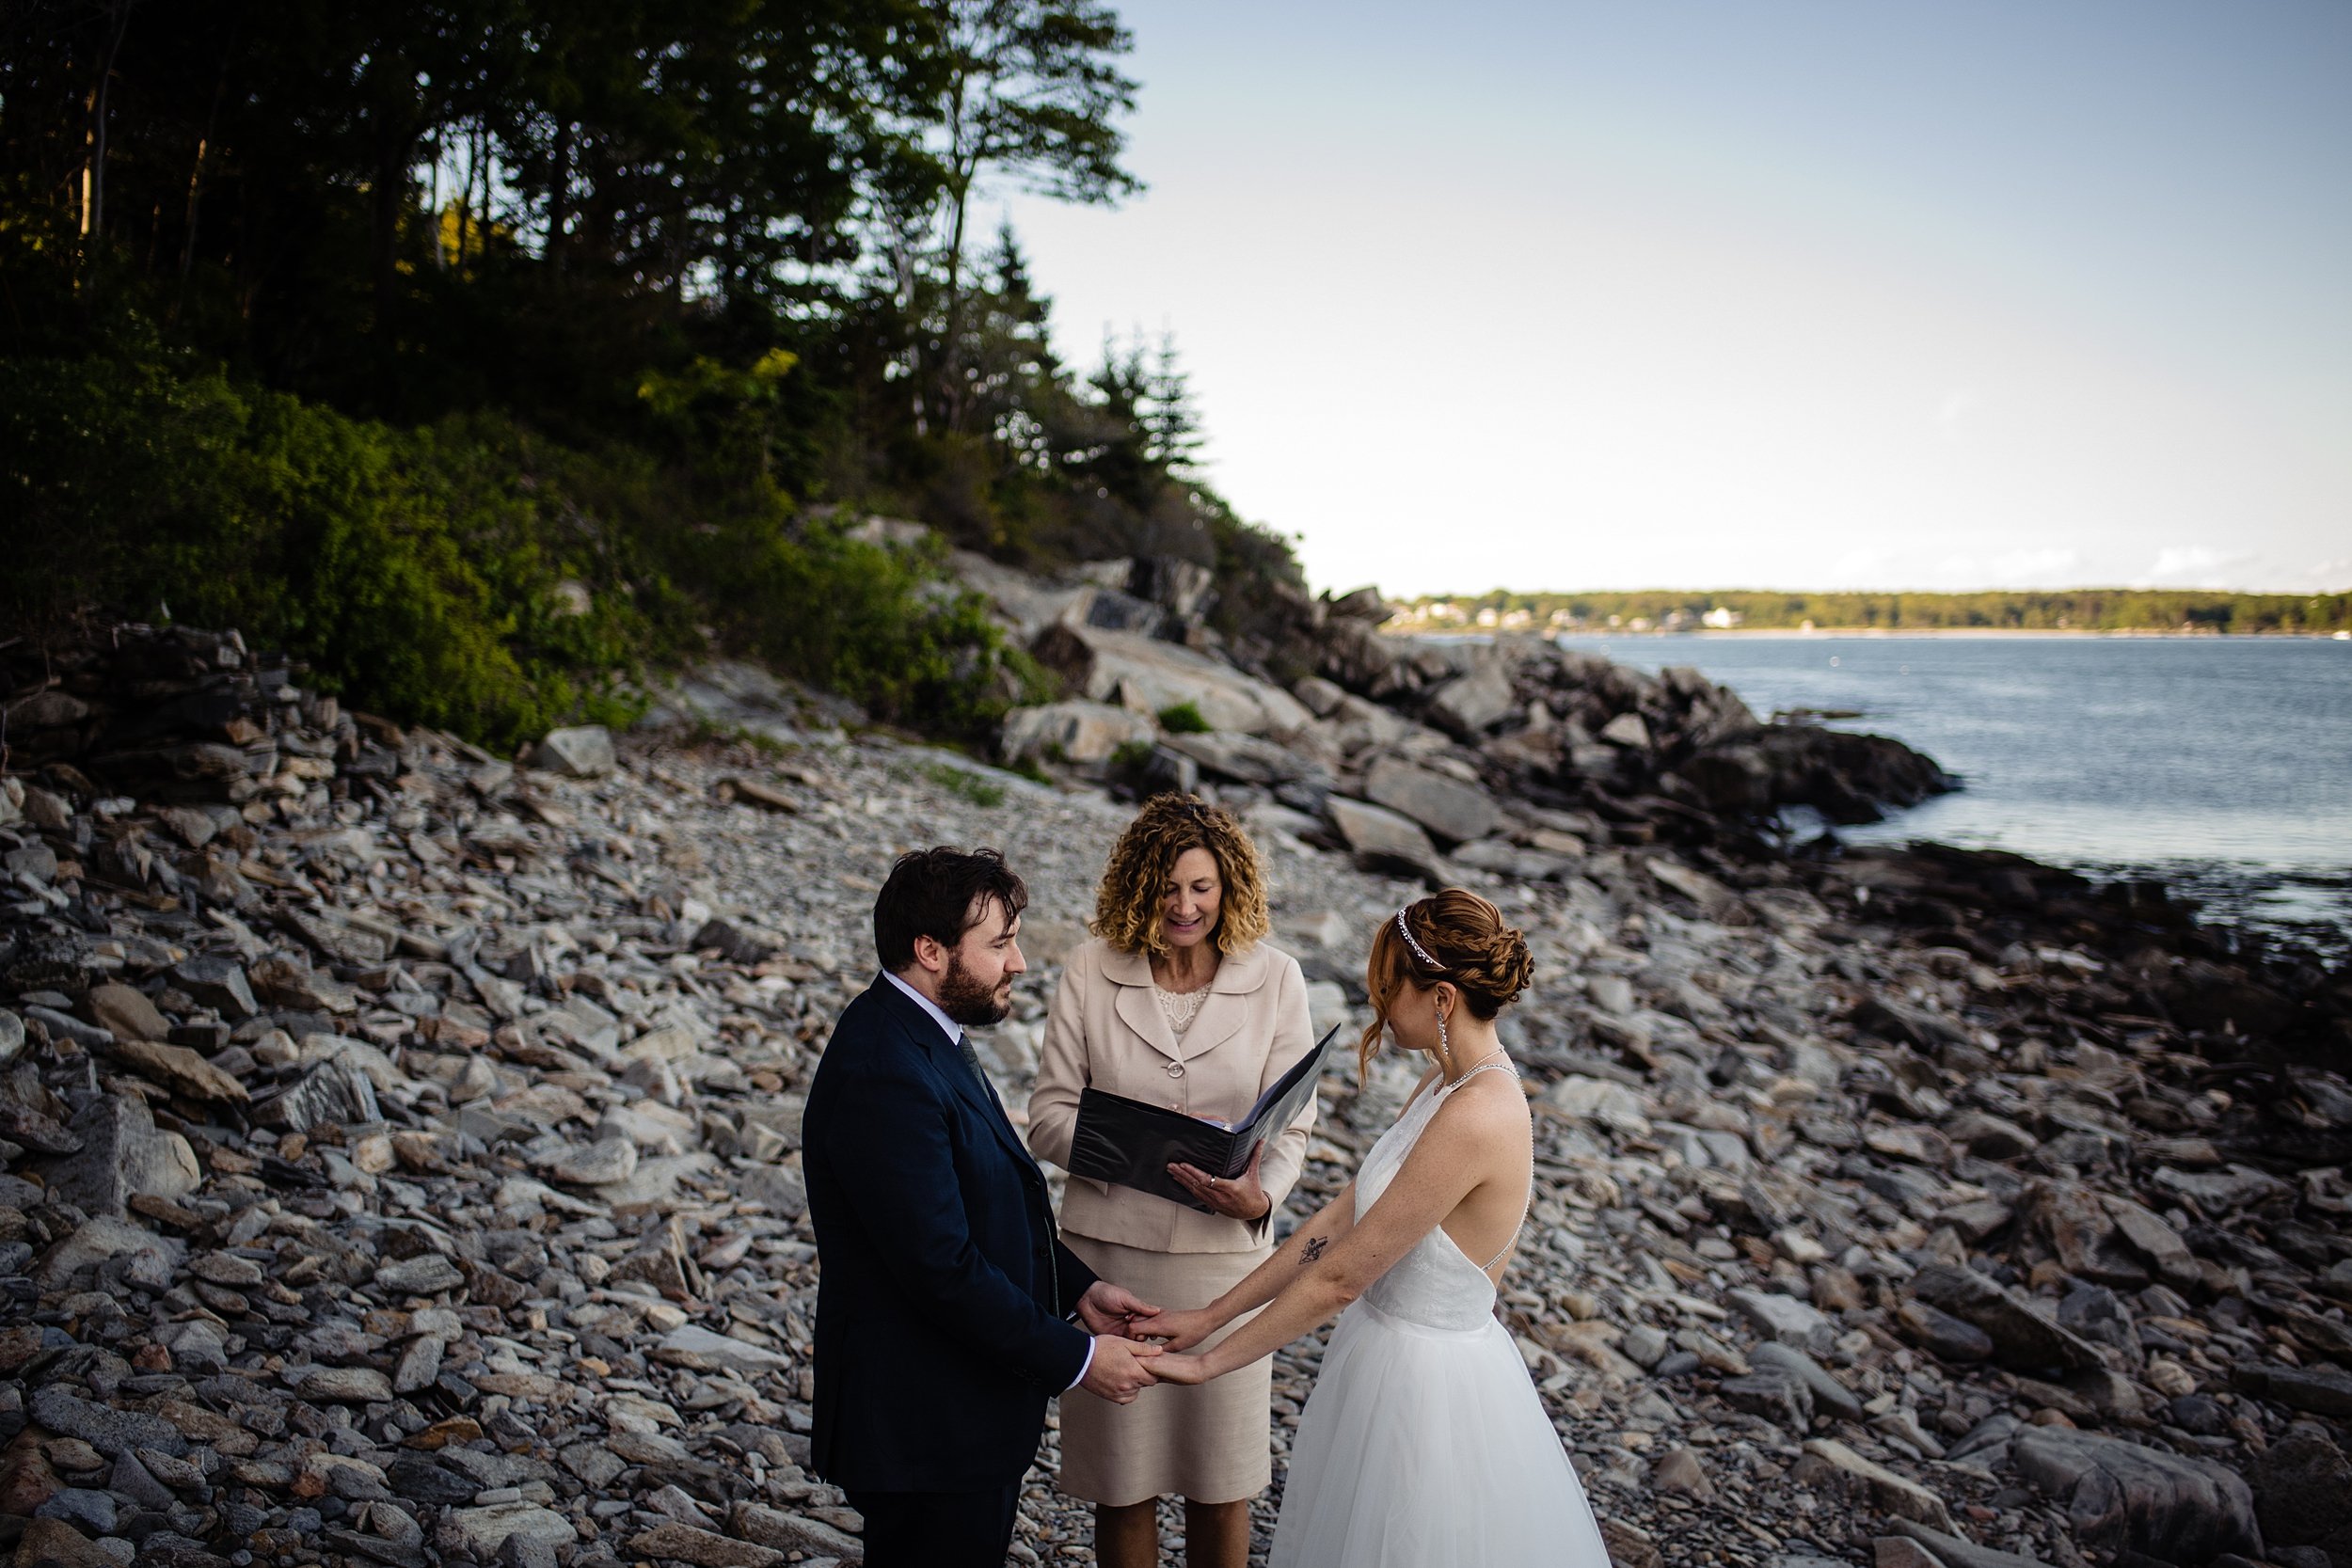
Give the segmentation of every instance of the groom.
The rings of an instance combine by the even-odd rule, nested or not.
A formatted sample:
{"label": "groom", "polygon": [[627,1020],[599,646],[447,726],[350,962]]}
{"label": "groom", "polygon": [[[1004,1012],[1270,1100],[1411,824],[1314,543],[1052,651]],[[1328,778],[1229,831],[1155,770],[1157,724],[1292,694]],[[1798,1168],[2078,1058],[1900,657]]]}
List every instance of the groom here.
{"label": "groom", "polygon": [[1047,1398],[1074,1386],[1123,1404],[1152,1382],[1147,1362],[1160,1351],[1124,1337],[1131,1323],[1159,1311],[1094,1275],[1057,1240],[1043,1177],[1008,1119],[961,1029],[1000,1022],[1025,963],[1016,940],[1027,891],[996,852],[940,847],[901,856],[878,896],[873,918],[882,974],[842,1015],[809,1089],[803,1126],[803,1164],[819,1259],[812,1467],[864,1514],[868,1568],[1000,1568],[1011,1536],[1022,1477],[1037,1455]]}

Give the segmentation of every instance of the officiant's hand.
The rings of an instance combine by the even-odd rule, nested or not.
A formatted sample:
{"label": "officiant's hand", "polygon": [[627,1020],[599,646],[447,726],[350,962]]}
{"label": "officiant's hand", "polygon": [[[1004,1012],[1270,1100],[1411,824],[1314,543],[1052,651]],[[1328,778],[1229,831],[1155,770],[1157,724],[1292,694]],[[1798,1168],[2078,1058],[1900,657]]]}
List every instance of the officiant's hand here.
{"label": "officiant's hand", "polygon": [[1133,1338],[1158,1335],[1152,1324],[1162,1309],[1137,1298],[1122,1287],[1100,1279],[1080,1297],[1075,1310],[1089,1334],[1120,1336]]}
{"label": "officiant's hand", "polygon": [[1239,1178],[1220,1179],[1188,1164],[1172,1163],[1167,1167],[1171,1178],[1205,1205],[1224,1215],[1254,1224],[1270,1213],[1271,1202],[1260,1182],[1260,1162],[1265,1146],[1262,1142],[1253,1152],[1248,1165]]}
{"label": "officiant's hand", "polygon": [[1138,1343],[1115,1335],[1101,1335],[1094,1338],[1092,1358],[1081,1385],[1086,1390],[1116,1404],[1131,1403],[1140,1391],[1156,1381],[1151,1366],[1163,1356],[1160,1347]]}

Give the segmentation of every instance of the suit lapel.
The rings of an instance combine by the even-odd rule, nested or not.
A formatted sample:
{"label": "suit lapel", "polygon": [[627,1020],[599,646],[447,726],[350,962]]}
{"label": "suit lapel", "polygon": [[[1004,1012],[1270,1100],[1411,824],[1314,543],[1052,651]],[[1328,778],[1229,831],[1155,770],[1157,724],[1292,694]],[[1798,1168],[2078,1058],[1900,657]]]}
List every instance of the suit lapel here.
{"label": "suit lapel", "polygon": [[960,1047],[944,1036],[937,1022],[892,985],[886,977],[878,977],[874,988],[911,1037],[919,1043],[937,1071],[995,1133],[1022,1164],[1034,1167],[1034,1159],[1017,1134],[992,1086],[963,1060]]}
{"label": "suit lapel", "polygon": [[1104,964],[1103,974],[1115,984],[1114,1009],[1118,1017],[1145,1043],[1170,1062],[1181,1062],[1189,1054],[1181,1049],[1173,1031],[1153,994],[1148,958],[1140,954],[1115,953]]}

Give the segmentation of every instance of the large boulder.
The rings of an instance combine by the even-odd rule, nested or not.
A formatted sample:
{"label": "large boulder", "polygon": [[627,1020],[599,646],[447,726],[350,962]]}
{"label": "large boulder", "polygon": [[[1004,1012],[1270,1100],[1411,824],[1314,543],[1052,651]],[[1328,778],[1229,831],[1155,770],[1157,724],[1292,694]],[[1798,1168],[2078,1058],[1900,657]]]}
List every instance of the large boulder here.
{"label": "large boulder", "polygon": [[1190,704],[1212,729],[1280,737],[1297,733],[1313,721],[1308,709],[1289,693],[1190,649],[1125,632],[1056,624],[1040,635],[1032,649],[1041,661],[1063,675],[1085,697],[1095,702],[1117,702],[1136,711],[1155,714],[1181,705]]}
{"label": "large boulder", "polygon": [[2016,1370],[2094,1369],[2103,1365],[2095,1346],[2035,1310],[2026,1298],[1967,1267],[1936,1263],[1919,1271],[1912,1284],[1915,1296],[1979,1328],[1990,1338],[1995,1361]]}
{"label": "large boulder", "polygon": [[586,725],[552,730],[536,746],[532,760],[535,767],[577,779],[599,777],[612,772],[618,764],[610,732],[601,725]]}
{"label": "large boulder", "polygon": [[1490,661],[1438,689],[1431,696],[1426,715],[1431,723],[1467,741],[1474,741],[1519,711],[1508,669]]}
{"label": "large boulder", "polygon": [[1443,861],[1421,826],[1406,816],[1375,804],[1334,795],[1326,803],[1333,826],[1351,851],[1359,866],[1369,871],[1417,877],[1433,885],[1441,885],[1448,879]]}
{"label": "large boulder", "polygon": [[72,1204],[91,1215],[123,1215],[130,1196],[141,1194],[175,1199],[197,1189],[202,1175],[190,1143],[178,1132],[158,1131],[145,1101],[129,1095],[103,1095],[90,1100],[73,1118],[69,1130],[82,1140],[80,1149],[53,1163],[46,1174],[49,1193],[55,1200]]}
{"label": "large boulder", "polygon": [[1152,743],[1157,732],[1151,718],[1116,705],[1085,700],[1073,700],[1013,709],[1005,716],[1000,731],[999,754],[1007,764],[1053,761],[1088,767],[1108,761],[1123,745]]}
{"label": "large boulder", "polygon": [[1327,768],[1278,743],[1260,736],[1222,731],[1174,734],[1166,736],[1163,745],[1195,760],[1205,773],[1245,783],[1273,786],[1313,782],[1327,789],[1330,780]]}
{"label": "large boulder", "polygon": [[1415,820],[1442,842],[1456,843],[1484,838],[1501,825],[1502,816],[1486,790],[1475,785],[1385,755],[1374,763],[1365,779],[1364,794],[1374,802]]}
{"label": "large boulder", "polygon": [[2252,1459],[2248,1471],[2265,1543],[2272,1546],[2317,1545],[2338,1559],[2352,1557],[2352,1464],[2325,1432],[2312,1425],[2299,1425]]}
{"label": "large boulder", "polygon": [[2171,1562],[2202,1563],[2226,1551],[2259,1560],[2265,1555],[2251,1490],[2243,1479],[2215,1463],[2069,1428],[2031,1427],[2019,1433],[2011,1449],[2012,1463],[2031,1485],[2066,1507],[2075,1542],[2106,1552],[2137,1551]]}

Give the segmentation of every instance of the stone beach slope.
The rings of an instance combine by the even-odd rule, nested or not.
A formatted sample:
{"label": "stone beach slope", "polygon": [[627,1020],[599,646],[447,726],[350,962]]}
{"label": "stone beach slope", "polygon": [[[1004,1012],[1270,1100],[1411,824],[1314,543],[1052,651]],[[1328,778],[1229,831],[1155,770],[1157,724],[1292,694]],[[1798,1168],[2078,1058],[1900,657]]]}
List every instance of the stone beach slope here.
{"label": "stone beach slope", "polygon": [[[127,627],[40,658],[11,649],[0,835],[0,1533],[20,1562],[768,1563],[858,1560],[857,1517],[804,1470],[815,1265],[797,1166],[799,1101],[834,1015],[870,978],[869,899],[895,853],[934,840],[1001,845],[1034,889],[1018,1013],[982,1040],[1010,1106],[1024,1103],[1057,958],[1080,939],[1102,860],[1130,810],[1092,783],[1186,772],[1247,813],[1268,857],[1278,941],[1307,965],[1323,1022],[1360,1017],[1362,948],[1374,925],[1437,876],[1486,891],[1530,936],[1538,980],[1508,1020],[1537,1119],[1537,1193],[1502,1306],[1623,1564],[2352,1563],[2352,1089],[2319,1062],[2343,1037],[2343,976],[2217,942],[2150,889],[2099,890],[2024,861],[1943,852],[1799,858],[1766,853],[1732,786],[1873,796],[1784,728],[1742,723],[1719,689],[1548,660],[1357,645],[1362,668],[1272,687],[1202,650],[1096,624],[1146,605],[1183,636],[1185,606],[1088,582],[1003,586],[1057,600],[1029,630],[1100,706],[1007,725],[1050,784],[837,722],[839,707],[726,665],[679,684],[644,735],[559,732],[520,765],[339,708],[231,636]],[[1334,1075],[1294,1215],[1340,1187],[1410,1085],[1395,1061]],[[1089,1561],[1087,1516],[1051,1493],[1052,1433],[1015,1538],[1019,1561]],[[1275,1445],[1284,1449],[1320,1351],[1308,1340],[1279,1358]],[[1440,699],[1501,671],[1508,713],[1446,729]],[[1188,701],[1216,729],[1168,733],[1158,714]],[[1089,724],[1126,726],[1096,757]]]}

